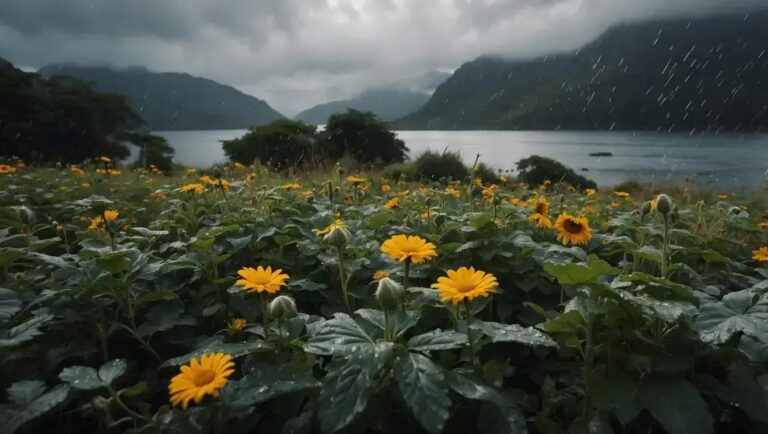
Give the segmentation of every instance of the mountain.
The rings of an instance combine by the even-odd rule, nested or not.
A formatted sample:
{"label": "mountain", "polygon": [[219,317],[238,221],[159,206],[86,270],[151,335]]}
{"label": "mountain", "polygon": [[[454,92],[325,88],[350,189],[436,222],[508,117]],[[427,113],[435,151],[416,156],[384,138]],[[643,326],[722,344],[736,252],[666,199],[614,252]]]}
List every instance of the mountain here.
{"label": "mountain", "polygon": [[64,64],[47,66],[37,71],[44,76],[69,76],[91,82],[96,90],[112,92],[125,95],[134,109],[147,123],[150,130],[223,129],[237,129],[246,128],[252,125],[267,123],[282,116],[264,101],[241,92],[236,89],[205,78],[196,77],[183,73],[159,73],[151,72],[143,68],[115,69],[107,67],[89,67]]}
{"label": "mountain", "polygon": [[378,117],[386,121],[390,121],[399,118],[415,111],[423,105],[429,98],[429,93],[418,91],[395,89],[378,89],[366,91],[352,99],[341,100],[320,104],[303,111],[296,116],[297,119],[314,124],[325,124],[330,115],[350,109],[373,112]]}
{"label": "mountain", "polygon": [[438,87],[428,102],[418,111],[393,123],[396,129],[574,129],[671,130],[733,130],[767,131],[768,125],[768,10],[756,13],[630,23],[612,27],[592,42],[576,51],[533,59],[515,61],[483,57],[462,65],[452,76]]}

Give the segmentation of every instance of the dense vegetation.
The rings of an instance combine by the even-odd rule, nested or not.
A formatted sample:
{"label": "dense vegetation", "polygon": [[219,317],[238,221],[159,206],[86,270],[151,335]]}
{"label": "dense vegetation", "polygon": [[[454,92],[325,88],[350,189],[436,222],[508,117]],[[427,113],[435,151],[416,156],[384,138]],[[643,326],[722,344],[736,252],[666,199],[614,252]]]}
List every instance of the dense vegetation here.
{"label": "dense vegetation", "polygon": [[117,93],[125,96],[133,109],[141,115],[151,130],[193,130],[216,129],[241,129],[270,122],[283,116],[264,101],[241,92],[236,89],[205,78],[195,77],[185,73],[158,73],[149,71],[143,68],[115,69],[107,67],[67,65],[48,65],[38,72],[45,76],[70,76],[92,83],[96,90]]}
{"label": "dense vegetation", "polygon": [[[94,91],[87,83],[78,80],[63,78],[46,80],[35,74],[23,72],[0,58],[0,157],[15,157],[31,163],[78,163],[103,156],[120,159],[127,157],[130,152],[128,145],[136,145],[153,153],[146,160],[150,163],[169,168],[172,150],[165,140],[142,131],[144,126],[143,120],[126,104],[125,98],[119,95]],[[140,160],[145,160],[142,152]]]}
{"label": "dense vegetation", "polygon": [[484,57],[465,64],[440,86],[421,110],[394,123],[397,129],[584,129],[716,131],[720,130],[761,131],[768,129],[768,39],[764,36],[768,23],[768,11],[756,13],[644,22],[621,25],[609,30],[593,42],[574,52],[528,60],[513,61]]}
{"label": "dense vegetation", "polygon": [[243,137],[222,142],[226,156],[232,161],[249,165],[255,161],[274,169],[304,167],[314,168],[338,161],[344,157],[349,157],[364,165],[385,164],[405,161],[408,147],[389,128],[387,124],[378,119],[373,113],[350,110],[344,113],[331,114],[323,131],[318,133],[315,126],[297,120],[280,119],[263,126],[252,127]]}
{"label": "dense vegetation", "polygon": [[0,165],[0,339],[1,432],[118,432],[237,433],[244,432],[561,433],[759,433],[768,431],[766,378],[768,361],[767,197],[704,193],[682,187],[649,201],[622,191],[579,190],[564,183],[518,184],[502,178],[493,185],[470,172],[464,181],[414,183],[336,172],[314,179],[276,179],[273,172],[236,165],[201,176],[193,170],[177,176],[157,176],[151,172],[104,172],[101,166],[30,170],[21,165]]}
{"label": "dense vegetation", "polygon": [[296,118],[309,123],[324,124],[330,116],[336,113],[342,113],[349,109],[373,113],[379,118],[385,121],[390,121],[400,118],[417,110],[428,100],[430,95],[425,92],[400,89],[372,89],[364,92],[352,98],[348,99],[328,102],[314,106],[299,113]]}

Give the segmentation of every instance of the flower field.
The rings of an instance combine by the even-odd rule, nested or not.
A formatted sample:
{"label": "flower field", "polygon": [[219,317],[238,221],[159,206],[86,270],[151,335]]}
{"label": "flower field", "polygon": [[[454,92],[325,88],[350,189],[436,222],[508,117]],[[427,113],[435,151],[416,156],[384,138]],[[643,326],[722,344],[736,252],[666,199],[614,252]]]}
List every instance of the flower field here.
{"label": "flower field", "polygon": [[106,160],[90,168],[32,169],[19,165],[0,165],[0,432],[349,433],[768,433],[768,203],[764,194],[707,192],[681,186],[662,191],[577,190],[565,184],[523,185],[504,179],[425,183],[383,179],[377,174],[334,172],[308,179],[282,179],[263,170],[240,165],[202,173],[193,169],[176,176],[111,168]]}

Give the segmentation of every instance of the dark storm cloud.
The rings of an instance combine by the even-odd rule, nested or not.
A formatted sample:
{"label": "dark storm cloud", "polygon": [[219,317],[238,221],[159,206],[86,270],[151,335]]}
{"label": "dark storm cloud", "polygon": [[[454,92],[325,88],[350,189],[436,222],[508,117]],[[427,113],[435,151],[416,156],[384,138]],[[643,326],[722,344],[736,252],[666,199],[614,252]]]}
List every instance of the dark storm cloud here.
{"label": "dark storm cloud", "polygon": [[371,86],[416,80],[429,70],[452,70],[462,63],[485,53],[511,57],[527,57],[576,48],[617,22],[652,17],[686,14],[702,14],[724,9],[741,12],[768,5],[768,0],[329,0],[0,0],[0,55],[20,65],[33,68],[56,62],[98,63],[119,66],[143,65],[155,71],[183,71],[218,80],[268,100],[271,104],[289,114],[319,102],[345,97]]}

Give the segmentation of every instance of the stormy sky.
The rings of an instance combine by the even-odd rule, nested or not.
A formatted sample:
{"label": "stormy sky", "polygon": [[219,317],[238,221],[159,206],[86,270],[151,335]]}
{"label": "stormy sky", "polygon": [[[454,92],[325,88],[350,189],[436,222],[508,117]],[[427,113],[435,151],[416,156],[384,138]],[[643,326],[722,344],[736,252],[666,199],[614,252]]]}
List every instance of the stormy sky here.
{"label": "stormy sky", "polygon": [[514,58],[522,58],[577,48],[612,25],[624,21],[658,17],[703,14],[722,11],[741,13],[768,6],[768,0],[0,0],[0,56],[30,70],[52,63],[66,62],[120,66],[144,66],[155,71],[179,71],[214,79],[264,99],[284,114],[292,115],[317,103],[351,96],[364,89],[393,83],[406,84],[432,70],[450,71],[479,56],[491,54]]}

